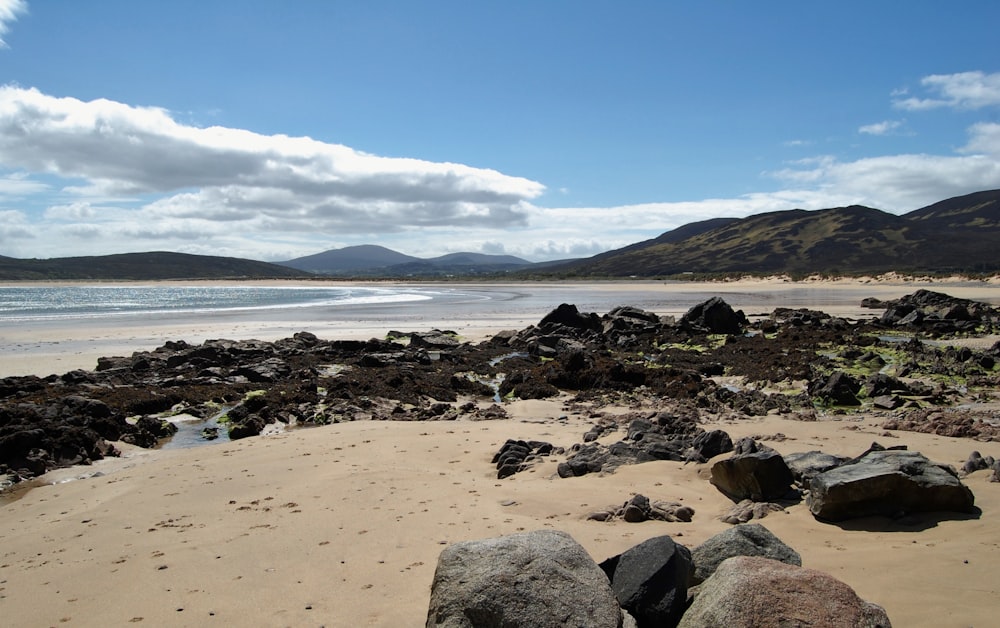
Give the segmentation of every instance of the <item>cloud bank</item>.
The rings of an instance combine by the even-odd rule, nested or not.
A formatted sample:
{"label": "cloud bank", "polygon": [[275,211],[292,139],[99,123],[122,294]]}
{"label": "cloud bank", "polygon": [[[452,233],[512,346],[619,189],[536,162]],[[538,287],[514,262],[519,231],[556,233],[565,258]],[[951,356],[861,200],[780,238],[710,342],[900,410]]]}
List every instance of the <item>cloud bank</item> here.
{"label": "cloud bank", "polygon": [[[502,229],[526,224],[526,202],[542,194],[544,186],[534,181],[460,164],[378,156],[305,137],[263,135],[244,130],[220,127],[199,128],[178,123],[165,109],[132,106],[104,99],[86,102],[8,85],[0,88],[0,164],[19,172],[42,173],[81,184],[64,186],[62,193],[76,197],[74,214],[57,209],[47,213],[48,220],[116,223],[119,236],[145,238],[204,237],[241,230],[245,232],[317,234],[383,233],[439,226]],[[120,201],[157,197],[124,213]],[[107,206],[109,199],[118,200],[118,206]]]}

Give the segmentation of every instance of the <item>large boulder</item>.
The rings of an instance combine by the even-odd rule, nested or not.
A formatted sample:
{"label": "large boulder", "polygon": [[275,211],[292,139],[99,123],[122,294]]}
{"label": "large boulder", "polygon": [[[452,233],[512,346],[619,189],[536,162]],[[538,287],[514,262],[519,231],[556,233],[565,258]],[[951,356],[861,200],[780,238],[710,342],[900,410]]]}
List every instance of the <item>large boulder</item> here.
{"label": "large boulder", "polygon": [[695,567],[694,583],[701,583],[710,577],[724,560],[737,556],[759,556],[796,566],[801,566],[801,556],[762,525],[749,523],[733,527],[708,539],[692,551],[692,559]]}
{"label": "large boulder", "polygon": [[774,628],[790,626],[820,626],[854,628],[890,628],[889,618],[881,607],[863,600],[846,584],[825,573],[757,556],[738,556],[723,561],[710,578],[703,583],[692,604],[679,623],[680,628]]}
{"label": "large boulder", "polygon": [[789,492],[793,481],[792,474],[781,455],[774,450],[749,439],[741,439],[735,447],[735,454],[729,458],[718,461],[712,466],[710,482],[724,494],[735,502],[747,499],[755,501],[771,501],[784,498]]}
{"label": "large boulder", "polygon": [[807,503],[813,515],[819,519],[833,521],[876,515],[895,516],[906,513],[939,511],[972,512],[974,508],[974,495],[959,479],[956,472],[949,467],[933,463],[918,452],[895,450],[875,450],[867,453],[856,460],[817,475],[812,479]]}
{"label": "large boulder", "polygon": [[720,297],[714,297],[706,301],[691,307],[680,320],[680,326],[684,329],[688,329],[715,334],[727,334],[732,335],[741,334],[748,323],[747,319],[742,311],[736,311]]}
{"label": "large boulder", "polygon": [[600,565],[611,582],[611,586],[622,608],[635,618],[639,628],[658,626],[675,626],[685,610],[688,586],[693,572],[693,568],[690,551],[684,546],[674,542],[669,536],[660,536],[648,540],[617,556],[608,559]]}
{"label": "large boulder", "polygon": [[593,313],[581,313],[575,305],[564,303],[548,314],[539,322],[539,327],[544,328],[549,328],[561,326],[576,329],[596,331],[602,331],[602,323],[599,317]]}
{"label": "large boulder", "polygon": [[433,581],[426,626],[450,628],[539,627],[620,627],[624,618],[605,574],[581,546],[566,533],[552,530],[540,530],[496,538],[458,543],[448,547],[440,554]]}

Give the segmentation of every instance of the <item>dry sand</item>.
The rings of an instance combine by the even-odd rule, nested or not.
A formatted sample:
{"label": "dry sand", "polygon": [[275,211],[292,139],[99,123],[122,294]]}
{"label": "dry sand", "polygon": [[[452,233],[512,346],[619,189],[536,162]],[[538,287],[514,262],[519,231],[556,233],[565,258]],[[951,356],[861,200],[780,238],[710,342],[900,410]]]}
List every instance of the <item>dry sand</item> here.
{"label": "dry sand", "polygon": [[[547,527],[569,532],[599,561],[651,537],[668,533],[691,548],[728,526],[717,519],[732,504],[707,482],[708,465],[656,462],[622,468],[612,474],[560,480],[555,474],[557,458],[504,480],[497,480],[489,459],[507,438],[540,439],[565,447],[580,441],[590,422],[567,414],[558,401],[511,403],[509,421],[404,423],[360,422],[307,429],[186,450],[154,451],[127,449],[125,457],[49,474],[46,485],[26,491],[0,508],[0,612],[4,625],[29,626],[142,624],[160,626],[422,626],[425,620],[430,585],[438,554],[448,543]],[[804,565],[829,572],[886,609],[895,626],[993,626],[1000,606],[1000,532],[1000,487],[980,471],[966,479],[982,512],[978,518],[921,517],[901,526],[883,519],[857,520],[840,526],[817,522],[801,504],[761,521],[802,555]],[[934,460],[959,466],[973,449],[1000,458],[1000,445],[903,432],[885,434],[872,419],[806,422],[771,418],[721,426],[734,436],[784,434],[788,439],[766,441],[782,453],[820,449],[831,453],[857,455],[875,439],[886,445],[905,444]],[[692,523],[603,523],[584,520],[588,512],[625,501],[636,491],[654,499],[683,501],[697,511]],[[995,287],[979,285],[965,293],[958,286],[941,290],[957,296],[991,297]],[[871,296],[895,297],[915,290],[912,286],[873,287]],[[495,329],[518,326],[501,317]],[[241,337],[231,329],[220,336]]]}

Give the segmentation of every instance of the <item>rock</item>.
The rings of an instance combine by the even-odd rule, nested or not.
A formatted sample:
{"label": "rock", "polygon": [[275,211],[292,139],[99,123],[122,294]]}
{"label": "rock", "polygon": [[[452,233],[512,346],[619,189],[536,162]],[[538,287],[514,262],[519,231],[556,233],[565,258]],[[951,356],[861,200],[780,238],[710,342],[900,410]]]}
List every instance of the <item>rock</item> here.
{"label": "rock", "polygon": [[751,439],[741,439],[733,456],[715,463],[711,469],[711,483],[724,494],[735,502],[745,499],[756,501],[770,501],[783,498],[789,493],[794,479],[782,456],[772,449],[757,443]]}
{"label": "rock", "polygon": [[606,576],[581,546],[566,533],[552,530],[540,530],[496,538],[458,543],[442,551],[434,574],[426,627],[461,628],[533,626],[541,628],[570,626],[619,628],[623,620],[620,608]]}
{"label": "rock", "polygon": [[918,452],[895,450],[876,451],[867,453],[858,459],[815,476],[811,481],[807,504],[815,517],[822,520],[835,521],[875,515],[894,516],[907,513],[940,511],[973,512],[974,497],[971,491],[961,483],[954,471],[946,466],[935,464]]}
{"label": "rock", "polygon": [[813,477],[847,462],[848,458],[816,451],[800,452],[788,454],[783,457],[795,480],[806,487]]}
{"label": "rock", "polygon": [[856,395],[862,390],[860,384],[852,377],[841,371],[835,371],[826,378],[812,381],[809,385],[809,394],[814,397],[820,398],[824,403],[842,406],[857,406],[861,404]]}
{"label": "rock", "polygon": [[542,328],[554,326],[562,326],[570,328],[597,331],[602,331],[602,324],[600,318],[595,314],[590,313],[588,314],[580,313],[575,305],[565,303],[560,305],[541,320],[538,326]]}
{"label": "rock", "polygon": [[865,628],[890,628],[889,618],[881,607],[863,600],[846,584],[825,573],[758,556],[739,556],[724,560],[712,575],[701,586],[692,604],[679,623],[679,628],[751,628],[797,626],[819,626]]}
{"label": "rock", "polygon": [[498,470],[497,479],[503,479],[533,466],[532,462],[538,459],[537,457],[551,454],[555,449],[551,443],[539,441],[529,441],[508,439],[497,453],[493,457],[492,462]]}
{"label": "rock", "polygon": [[437,350],[442,349],[449,349],[457,347],[460,343],[453,332],[447,332],[439,330],[433,330],[429,332],[414,332],[409,335],[411,348],[420,348]]}
{"label": "rock", "polygon": [[735,525],[744,524],[754,519],[759,520],[764,518],[773,512],[780,512],[785,510],[783,505],[771,502],[756,502],[749,499],[745,499],[736,504],[727,512],[720,516],[720,520],[726,523]]}
{"label": "rock", "polygon": [[747,524],[736,526],[710,538],[692,551],[692,558],[695,570],[692,584],[698,584],[710,577],[724,560],[736,556],[760,556],[792,565],[801,566],[801,557],[796,551],[783,542],[765,527],[759,524]]}
{"label": "rock", "polygon": [[742,311],[734,311],[721,297],[714,297],[693,307],[680,319],[680,327],[687,329],[692,329],[713,334],[742,334],[748,322]]}
{"label": "rock", "polygon": [[983,457],[979,451],[973,451],[962,467],[962,473],[967,475],[976,471],[989,469],[994,465],[995,461],[991,456]]}
{"label": "rock", "polygon": [[686,606],[687,590],[693,571],[690,551],[684,546],[675,542],[668,536],[659,536],[648,540],[619,555],[608,559],[600,564],[610,581],[613,590],[622,608],[634,617],[639,627],[654,626],[675,626]]}
{"label": "rock", "polygon": [[707,460],[723,453],[727,453],[733,450],[733,444],[731,438],[728,433],[722,430],[711,430],[697,435],[693,442],[690,451],[696,456],[688,455],[689,459],[701,462],[706,462]]}

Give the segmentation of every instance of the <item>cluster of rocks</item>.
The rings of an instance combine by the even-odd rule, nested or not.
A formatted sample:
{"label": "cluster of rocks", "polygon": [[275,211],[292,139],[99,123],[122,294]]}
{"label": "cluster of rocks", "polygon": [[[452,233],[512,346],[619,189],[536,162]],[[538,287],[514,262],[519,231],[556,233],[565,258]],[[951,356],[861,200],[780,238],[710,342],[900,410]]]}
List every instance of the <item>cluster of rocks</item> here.
{"label": "cluster of rocks", "polygon": [[716,462],[711,469],[711,483],[738,505],[737,510],[724,516],[724,521],[739,522],[760,517],[787,504],[797,502],[803,494],[811,513],[820,520],[833,522],[872,516],[899,516],[927,512],[975,513],[974,496],[971,490],[961,482],[955,469],[947,465],[933,463],[920,453],[907,451],[905,446],[887,449],[875,443],[866,451],[852,460],[819,452],[794,453],[784,457],[773,450],[750,439],[742,439],[736,444],[733,456]]}
{"label": "cluster of rocks", "polygon": [[866,299],[862,304],[867,307],[885,310],[880,319],[880,323],[889,327],[902,327],[917,328],[940,334],[950,334],[992,330],[994,326],[1000,319],[1000,312],[995,308],[987,304],[953,297],[942,293],[921,289],[910,295],[891,301],[880,301],[876,299]]}
{"label": "cluster of rocks", "polygon": [[612,471],[619,466],[657,460],[692,462],[704,462],[715,456],[732,450],[732,441],[728,434],[721,430],[706,431],[696,424],[692,416],[662,411],[649,418],[634,418],[628,425],[625,439],[608,445],[595,442],[586,442],[572,446],[568,458],[558,466],[558,475],[563,478],[576,477],[600,471]]}
{"label": "cluster of rocks", "polygon": [[660,500],[652,501],[644,495],[635,494],[620,506],[608,508],[590,513],[587,517],[588,520],[601,521],[621,520],[631,523],[639,523],[651,520],[670,522],[691,522],[695,513],[692,507],[679,503]]}
{"label": "cluster of rocks", "polygon": [[989,479],[992,482],[1000,482],[1000,459],[997,459],[992,456],[984,456],[978,451],[973,451],[963,466],[962,473],[966,475],[982,470],[990,470],[991,472]]}
{"label": "cluster of rocks", "polygon": [[497,478],[502,479],[529,468],[537,462],[550,454],[563,452],[562,448],[555,448],[551,443],[540,441],[529,441],[508,439],[494,456],[492,462],[497,470]]}
{"label": "cluster of rocks", "polygon": [[562,626],[610,627],[753,627],[765,625],[802,625],[890,627],[889,619],[883,608],[860,599],[849,586],[827,574],[802,567],[800,555],[760,525],[750,524],[730,529],[691,550],[667,536],[655,537],[598,564],[568,534],[550,529],[454,544],[440,554],[433,580],[426,627],[532,626],[539,628]]}
{"label": "cluster of rocks", "polygon": [[[305,331],[275,342],[215,339],[196,345],[176,340],[151,351],[100,359],[94,371],[72,371],[61,375],[0,378],[0,471],[15,479],[33,476],[55,467],[87,463],[116,453],[115,440],[152,447],[169,433],[169,414],[222,419],[224,436],[239,438],[257,435],[269,425],[316,425],[355,420],[452,420],[460,417],[482,420],[505,417],[500,398],[545,398],[569,392],[579,402],[599,405],[643,398],[659,400],[666,407],[682,407],[734,416],[813,411],[815,401],[847,405],[870,398],[876,407],[908,413],[963,399],[958,388],[929,390],[918,381],[921,375],[965,378],[969,388],[995,389],[999,346],[986,351],[932,347],[915,340],[904,344],[910,358],[890,380],[880,376],[861,381],[845,373],[829,382],[839,362],[873,353],[886,326],[916,334],[941,328],[926,321],[963,319],[966,312],[977,330],[994,321],[994,308],[933,293],[920,292],[888,305],[885,319],[852,323],[809,310],[778,309],[755,323],[717,297],[697,305],[678,320],[624,305],[600,317],[564,303],[526,330],[501,332],[479,345],[462,342],[452,331],[394,332],[386,339],[363,341],[323,340]],[[609,446],[597,444],[602,432],[594,432],[561,470],[566,476],[612,468],[627,460],[662,459],[698,460],[711,457],[713,448],[698,441],[700,432],[671,424]],[[764,393],[762,387],[806,380],[811,386],[797,395]],[[746,386],[723,387],[713,379],[720,374],[744,379]],[[898,415],[903,424],[920,429],[920,415]],[[820,347],[846,347],[838,356],[817,355]],[[907,318],[888,314],[910,308],[923,314]]]}

